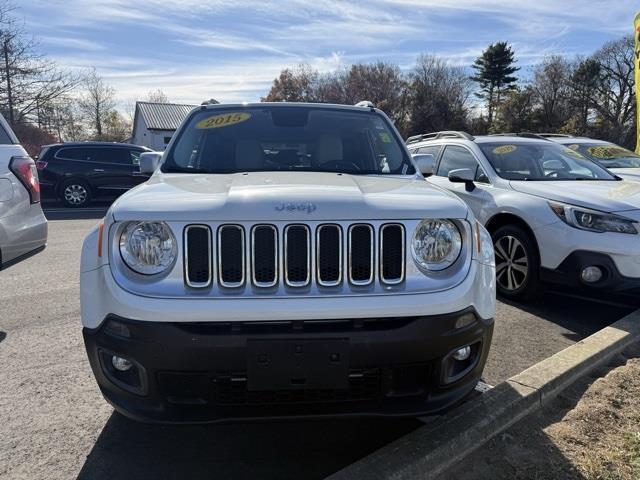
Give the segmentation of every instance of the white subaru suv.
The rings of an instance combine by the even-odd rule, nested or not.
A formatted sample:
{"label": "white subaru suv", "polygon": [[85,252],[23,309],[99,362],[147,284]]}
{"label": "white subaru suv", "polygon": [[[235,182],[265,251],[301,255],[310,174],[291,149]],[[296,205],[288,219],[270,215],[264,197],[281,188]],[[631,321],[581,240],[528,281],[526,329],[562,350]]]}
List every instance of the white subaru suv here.
{"label": "white subaru suv", "polygon": [[507,297],[529,298],[535,295],[542,283],[552,283],[586,291],[613,291],[631,294],[640,293],[640,184],[622,180],[598,164],[586,158],[578,151],[532,134],[484,136],[474,137],[464,132],[439,132],[412,137],[407,140],[410,152],[430,156],[430,161],[423,161],[421,169],[430,183],[446,188],[463,198],[492,235],[496,254],[497,291]]}
{"label": "white subaru suv", "polygon": [[90,363],[103,395],[117,410],[134,419],[159,422],[207,422],[241,418],[326,415],[416,415],[440,410],[455,404],[473,390],[483,370],[491,342],[495,304],[495,268],[491,238],[460,198],[424,182],[396,129],[382,112],[372,107],[277,103],[201,106],[189,114],[164,153],[146,153],[141,156],[141,170],[154,172],[149,181],[118,198],[102,222],[84,241],[81,264],[81,311],[84,338]]}

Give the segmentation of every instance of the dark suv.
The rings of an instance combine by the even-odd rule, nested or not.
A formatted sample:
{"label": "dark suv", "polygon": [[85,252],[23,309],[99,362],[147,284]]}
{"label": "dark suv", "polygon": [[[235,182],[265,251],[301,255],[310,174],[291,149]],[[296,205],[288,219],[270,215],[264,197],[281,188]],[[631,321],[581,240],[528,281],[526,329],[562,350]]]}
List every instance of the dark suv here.
{"label": "dark suv", "polygon": [[151,151],[145,147],[128,144],[105,142],[72,142],[44,146],[38,158],[37,165],[43,196],[60,199],[67,207],[83,207],[88,205],[93,198],[114,198],[148,179],[148,175],[140,173],[139,158],[141,153]]}

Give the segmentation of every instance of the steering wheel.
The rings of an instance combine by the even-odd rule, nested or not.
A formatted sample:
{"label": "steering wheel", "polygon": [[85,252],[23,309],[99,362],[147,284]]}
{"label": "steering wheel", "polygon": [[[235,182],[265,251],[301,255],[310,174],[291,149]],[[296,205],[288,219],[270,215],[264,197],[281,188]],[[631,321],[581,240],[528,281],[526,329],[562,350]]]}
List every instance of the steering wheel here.
{"label": "steering wheel", "polygon": [[341,160],[332,160],[330,161],[324,162],[318,165],[321,169],[334,170],[342,170],[360,172],[361,170],[360,166],[359,166],[353,162],[349,161]]}
{"label": "steering wheel", "polygon": [[544,174],[545,179],[546,178],[559,178],[560,176],[560,172],[559,170],[555,170]]}

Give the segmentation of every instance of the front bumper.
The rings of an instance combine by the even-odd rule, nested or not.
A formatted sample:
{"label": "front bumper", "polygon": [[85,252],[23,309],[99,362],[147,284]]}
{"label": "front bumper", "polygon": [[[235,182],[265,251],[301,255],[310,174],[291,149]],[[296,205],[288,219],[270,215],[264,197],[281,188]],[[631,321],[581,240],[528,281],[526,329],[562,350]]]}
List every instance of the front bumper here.
{"label": "front bumper", "polygon": [[[179,323],[136,321],[110,316],[96,329],[83,328],[83,334],[91,366],[104,397],[121,413],[136,420],[166,423],[199,423],[234,419],[357,415],[382,416],[428,414],[445,409],[458,402],[473,390],[482,373],[488,355],[493,329],[493,321],[480,318],[472,308],[455,314],[431,316],[367,319],[345,319],[310,321]],[[294,348],[290,365],[279,364],[275,371],[277,381],[256,371],[254,355],[260,355],[253,345],[266,345],[277,341],[279,346]],[[339,345],[341,365],[334,371],[332,365],[317,365],[328,359],[313,353],[316,370],[305,368],[312,359],[303,351],[330,344]],[[325,385],[309,385],[314,379],[298,378],[286,386],[275,384],[282,380],[282,368],[300,369]],[[122,376],[109,364],[112,354],[131,359],[136,367]],[[452,360],[452,351],[471,344],[471,359],[466,363]]]}
{"label": "front bumper", "polygon": [[[573,289],[588,289],[592,291],[640,295],[640,278],[632,278],[622,275],[611,257],[603,253],[586,251],[574,251],[555,269],[541,269],[540,277],[544,282],[559,285]],[[603,273],[602,279],[593,283],[587,283],[581,280],[581,273],[583,269],[592,266],[598,267]]]}

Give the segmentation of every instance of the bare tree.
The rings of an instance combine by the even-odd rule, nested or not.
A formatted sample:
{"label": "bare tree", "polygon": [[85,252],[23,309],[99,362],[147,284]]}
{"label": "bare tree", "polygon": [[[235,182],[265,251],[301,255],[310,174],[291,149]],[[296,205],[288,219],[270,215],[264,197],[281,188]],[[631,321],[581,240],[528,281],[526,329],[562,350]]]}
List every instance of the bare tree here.
{"label": "bare tree", "polygon": [[570,64],[563,56],[557,55],[545,57],[542,62],[534,68],[533,77],[531,88],[535,95],[539,110],[541,128],[548,131],[554,131],[562,127],[572,114],[572,110],[570,101],[571,95],[571,80],[572,68]]}
{"label": "bare tree", "polygon": [[272,86],[266,97],[262,97],[262,101],[271,102],[278,102],[282,101],[293,102],[310,102],[315,101],[316,82],[318,78],[318,72],[306,64],[301,64],[292,69],[284,69],[274,81]]}
{"label": "bare tree", "polygon": [[463,68],[449,65],[444,60],[432,55],[420,55],[410,75],[410,99],[409,114],[412,134],[436,131],[446,129],[465,129],[468,125],[468,117],[472,87],[472,82]]}
{"label": "bare tree", "polygon": [[81,111],[94,131],[97,138],[102,138],[103,134],[103,126],[109,116],[115,108],[116,104],[114,88],[104,83],[103,79],[99,76],[94,68],[87,75],[83,83],[84,89],[83,93],[80,95],[78,103]]}
{"label": "bare tree", "polygon": [[169,99],[165,92],[159,88],[158,89],[149,91],[145,99],[146,102],[157,103],[169,103]]}
{"label": "bare tree", "polygon": [[58,68],[56,64],[37,52],[37,42],[25,32],[23,26],[14,15],[14,7],[10,1],[2,1],[0,7],[0,104],[10,124],[14,125],[20,122],[27,121],[37,122],[41,111],[47,104],[68,93],[78,84],[78,76]]}
{"label": "bare tree", "polygon": [[600,79],[596,86],[593,102],[594,107],[602,120],[601,136],[624,144],[629,147],[633,147],[634,142],[635,100],[635,92],[634,69],[635,63],[634,40],[632,36],[628,36],[616,41],[608,42],[594,54],[593,59],[600,65]]}

